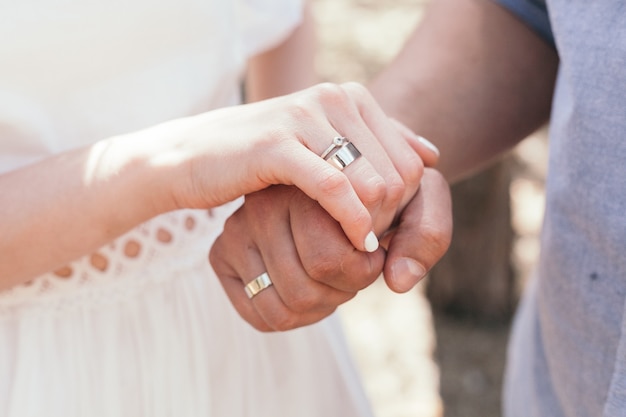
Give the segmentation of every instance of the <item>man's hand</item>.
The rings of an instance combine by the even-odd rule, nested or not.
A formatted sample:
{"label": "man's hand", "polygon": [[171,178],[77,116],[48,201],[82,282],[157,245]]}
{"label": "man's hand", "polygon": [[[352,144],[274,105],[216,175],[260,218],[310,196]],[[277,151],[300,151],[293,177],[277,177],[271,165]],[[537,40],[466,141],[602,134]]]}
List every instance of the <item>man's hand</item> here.
{"label": "man's hand", "polygon": [[421,188],[401,213],[397,226],[388,232],[381,243],[387,250],[383,274],[388,287],[396,292],[405,292],[414,287],[441,258],[447,250],[450,244],[453,230],[451,197],[448,184],[441,174],[434,169],[426,168],[422,180]]}
{"label": "man's hand", "polygon": [[[211,249],[210,260],[215,270],[233,304],[242,317],[256,328],[263,331],[282,331],[314,323],[328,316],[341,304],[354,297],[358,291],[370,285],[383,271],[388,285],[393,291],[404,292],[412,288],[443,255],[449,246],[452,228],[450,195],[447,183],[436,170],[426,169],[419,189],[402,212],[395,228],[387,233],[383,241],[388,251],[382,248],[372,254],[356,250],[346,237],[338,223],[333,219],[314,201],[293,186],[276,186],[247,196],[244,204],[226,223],[224,231]],[[263,272],[268,272],[274,284],[250,299],[245,295],[244,286]]]}

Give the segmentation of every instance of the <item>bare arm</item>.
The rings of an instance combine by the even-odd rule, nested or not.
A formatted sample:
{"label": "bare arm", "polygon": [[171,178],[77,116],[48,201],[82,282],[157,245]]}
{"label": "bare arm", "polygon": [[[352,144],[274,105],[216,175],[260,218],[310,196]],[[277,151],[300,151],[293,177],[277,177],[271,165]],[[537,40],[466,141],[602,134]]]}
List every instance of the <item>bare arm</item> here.
{"label": "bare arm", "polygon": [[250,60],[246,80],[246,101],[251,102],[286,94],[308,87],[317,82],[314,64],[314,55],[316,43],[313,15],[310,6],[307,2],[304,7],[302,22],[290,35],[284,42],[274,48],[255,57]]}
{"label": "bare arm", "polygon": [[393,63],[370,84],[371,91],[388,114],[398,119],[436,144],[441,152],[439,168],[447,178],[453,180],[479,168],[541,126],[548,120],[558,61],[556,52],[520,21],[500,6],[488,0],[434,0],[424,19]]}
{"label": "bare arm", "polygon": [[[191,117],[175,120],[144,130],[104,140],[90,147],[55,156],[0,176],[0,290],[26,281],[90,252],[154,215],[177,208],[204,208],[213,207],[275,184],[295,185],[322,206],[340,225],[356,249],[374,251],[377,244],[369,207],[361,201],[378,202],[384,199],[394,206],[400,200],[403,184],[394,164],[388,159],[380,138],[395,141],[398,133],[364,87],[353,84],[338,85],[322,84],[292,94],[245,105],[228,107]],[[329,139],[337,136],[355,138],[356,145],[369,157],[356,159],[345,171],[340,171],[318,156],[328,147]],[[421,160],[410,152],[402,152],[405,169],[413,169]]]}
{"label": "bare arm", "polygon": [[147,167],[151,164],[148,150],[131,154],[131,148],[126,155],[114,155],[116,146],[112,140],[49,158],[41,162],[0,176],[0,285],[0,289],[10,287],[44,272],[58,268],[76,257],[91,252],[135,225],[159,213],[173,208],[173,201],[168,202],[155,186],[167,178],[156,172],[166,175],[166,168],[154,168],[151,176],[145,175]]}

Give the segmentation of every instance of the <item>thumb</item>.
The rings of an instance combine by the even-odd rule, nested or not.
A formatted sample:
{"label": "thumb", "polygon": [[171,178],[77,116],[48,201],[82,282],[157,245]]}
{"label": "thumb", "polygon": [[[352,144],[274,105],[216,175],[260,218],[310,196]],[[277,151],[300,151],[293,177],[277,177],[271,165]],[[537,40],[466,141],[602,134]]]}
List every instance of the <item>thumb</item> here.
{"label": "thumb", "polygon": [[400,293],[408,291],[416,285],[441,258],[449,247],[452,234],[452,211],[449,187],[442,175],[433,169],[426,169],[424,175],[420,189],[400,215],[398,226],[385,240],[387,246],[387,256],[383,272],[387,284],[390,289]]}

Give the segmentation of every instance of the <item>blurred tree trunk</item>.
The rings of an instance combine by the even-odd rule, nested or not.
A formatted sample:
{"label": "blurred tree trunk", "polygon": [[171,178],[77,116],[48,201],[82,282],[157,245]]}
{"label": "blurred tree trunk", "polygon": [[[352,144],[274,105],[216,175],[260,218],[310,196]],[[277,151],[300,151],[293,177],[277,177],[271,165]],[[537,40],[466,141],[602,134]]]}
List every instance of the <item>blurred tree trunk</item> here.
{"label": "blurred tree trunk", "polygon": [[512,264],[511,254],[514,235],[510,217],[511,213],[509,191],[512,157],[508,157],[487,170],[457,184],[452,187],[454,230],[452,243],[448,252],[444,257],[430,272],[427,293],[435,310],[456,315],[469,316],[476,319],[496,322],[509,321],[515,305],[514,271]]}

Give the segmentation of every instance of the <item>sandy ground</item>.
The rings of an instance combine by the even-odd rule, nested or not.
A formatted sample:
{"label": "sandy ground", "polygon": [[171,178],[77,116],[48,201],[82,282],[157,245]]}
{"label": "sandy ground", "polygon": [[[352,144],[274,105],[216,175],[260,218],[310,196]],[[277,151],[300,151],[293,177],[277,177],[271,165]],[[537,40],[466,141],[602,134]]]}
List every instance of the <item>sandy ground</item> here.
{"label": "sandy ground", "polygon": [[[401,295],[390,293],[382,281],[361,292],[353,301],[340,308],[350,344],[377,417],[499,417],[502,375],[509,325],[485,325],[458,318],[433,315],[423,292],[423,285],[409,293]],[[323,80],[338,82],[352,80],[365,82],[396,54],[413,28],[421,19],[428,0],[313,0],[314,11],[319,25],[320,48],[316,67]],[[543,195],[543,177],[545,169],[545,136],[539,133],[516,149],[516,157],[523,168],[512,183],[513,224],[518,234],[515,244],[514,259],[521,276],[527,275],[538,253],[537,236],[542,215]]]}

